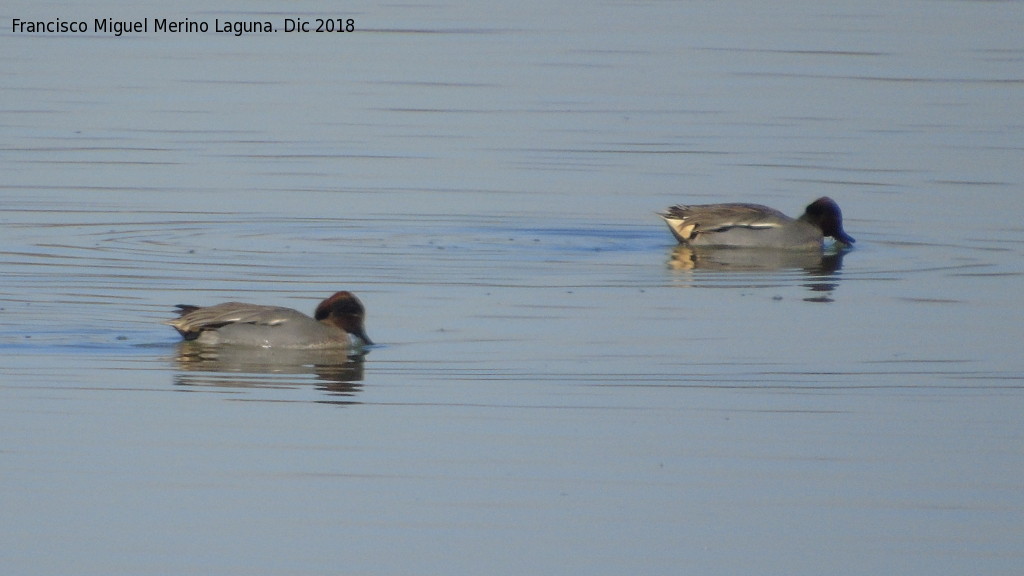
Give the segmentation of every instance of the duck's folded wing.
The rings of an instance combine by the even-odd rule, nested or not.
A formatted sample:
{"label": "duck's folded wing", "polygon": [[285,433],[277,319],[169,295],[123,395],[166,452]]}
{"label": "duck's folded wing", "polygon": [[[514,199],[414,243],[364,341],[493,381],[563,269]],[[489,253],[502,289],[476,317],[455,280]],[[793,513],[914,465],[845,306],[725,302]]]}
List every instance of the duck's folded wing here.
{"label": "duck's folded wing", "polygon": [[732,228],[741,227],[759,229],[779,227],[792,220],[782,212],[764,205],[741,203],[731,203],[727,204],[701,205],[677,205],[671,207],[661,214],[679,238],[689,239],[701,233],[722,231]]}
{"label": "duck's folded wing", "polygon": [[236,302],[229,302],[207,307],[200,307],[189,305],[177,305],[179,317],[165,322],[175,328],[187,339],[196,338],[201,331],[216,329],[231,324],[254,324],[271,326],[281,324],[301,314],[292,309],[280,307],[260,306]]}
{"label": "duck's folded wing", "polygon": [[780,211],[763,205],[742,203],[731,203],[727,204],[701,205],[679,205],[671,207],[661,216],[668,218],[696,223],[705,228],[734,227],[738,226],[755,227],[777,227],[793,220]]}

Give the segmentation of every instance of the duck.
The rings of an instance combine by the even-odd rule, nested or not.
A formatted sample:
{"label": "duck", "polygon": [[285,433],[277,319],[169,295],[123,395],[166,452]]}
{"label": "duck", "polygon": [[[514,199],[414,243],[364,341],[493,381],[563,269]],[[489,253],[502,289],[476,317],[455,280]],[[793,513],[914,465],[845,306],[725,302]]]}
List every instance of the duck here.
{"label": "duck", "polygon": [[374,345],[364,329],[365,307],[355,295],[347,291],[339,291],[322,301],[316,308],[313,317],[291,308],[235,302],[228,302],[206,307],[182,304],[176,306],[179,317],[163,322],[175,328],[185,341],[194,341],[199,344],[213,346],[228,345],[267,348],[300,349],[346,349],[353,346],[352,336],[363,345]]}
{"label": "duck", "polygon": [[856,241],[844,231],[841,211],[837,203],[829,197],[821,197],[811,203],[799,218],[791,218],[780,211],[763,205],[747,203],[729,203],[694,205],[675,205],[660,214],[679,243],[695,247],[717,247],[791,249],[822,249],[825,237],[831,237],[837,242],[848,247]]}

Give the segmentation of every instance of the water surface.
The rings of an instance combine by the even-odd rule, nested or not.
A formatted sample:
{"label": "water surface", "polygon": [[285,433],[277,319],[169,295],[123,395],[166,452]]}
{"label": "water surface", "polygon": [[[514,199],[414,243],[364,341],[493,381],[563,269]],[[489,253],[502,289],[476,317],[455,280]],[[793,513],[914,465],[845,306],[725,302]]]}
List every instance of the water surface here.
{"label": "water surface", "polygon": [[[4,101],[0,111],[0,399],[3,568],[17,574],[374,574],[413,573],[1016,574],[1024,558],[1022,296],[1024,47],[1021,10],[1014,2],[792,3],[418,4],[345,6],[359,27],[351,35],[38,35],[1,32]],[[367,332],[379,344],[360,359],[195,353],[163,324],[176,304],[244,300],[311,310],[340,288],[355,291],[368,307]],[[822,194],[840,202],[856,249],[820,258],[699,257],[677,247],[655,212],[679,202],[753,201],[794,214]],[[84,8],[20,2],[1,11],[8,26],[12,18],[286,18],[291,8],[263,3],[247,12],[195,2],[157,9],[111,1]]]}

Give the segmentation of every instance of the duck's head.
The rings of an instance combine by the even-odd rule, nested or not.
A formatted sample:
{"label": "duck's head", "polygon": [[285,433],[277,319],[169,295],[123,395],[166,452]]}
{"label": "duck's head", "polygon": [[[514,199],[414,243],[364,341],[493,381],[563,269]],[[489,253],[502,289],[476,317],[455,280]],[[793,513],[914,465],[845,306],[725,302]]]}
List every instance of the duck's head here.
{"label": "duck's head", "polygon": [[372,340],[366,335],[364,327],[365,309],[360,300],[353,293],[346,291],[339,291],[321,302],[315,310],[315,319],[322,322],[333,325],[358,338],[364,345],[373,345]]}
{"label": "duck's head", "polygon": [[809,204],[800,219],[816,226],[821,229],[824,236],[832,237],[837,241],[850,246],[855,242],[854,238],[845,233],[843,227],[841,210],[836,202],[828,197],[822,197]]}

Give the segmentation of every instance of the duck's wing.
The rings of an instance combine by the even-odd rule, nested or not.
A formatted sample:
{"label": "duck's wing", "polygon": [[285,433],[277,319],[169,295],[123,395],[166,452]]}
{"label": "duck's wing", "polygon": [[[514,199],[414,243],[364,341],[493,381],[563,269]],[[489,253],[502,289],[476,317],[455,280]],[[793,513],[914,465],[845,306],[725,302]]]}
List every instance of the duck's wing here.
{"label": "duck's wing", "polygon": [[676,205],[659,214],[665,219],[673,233],[680,241],[687,242],[704,233],[720,232],[733,228],[765,229],[779,227],[792,222],[792,218],[777,210],[763,205],[743,203],[728,203],[726,204],[696,205]]}
{"label": "duck's wing", "polygon": [[279,325],[304,315],[290,308],[255,305],[237,302],[229,302],[207,307],[200,307],[192,305],[177,305],[178,318],[164,322],[174,327],[185,339],[194,339],[203,331],[216,329],[231,324],[252,324],[270,326]]}

